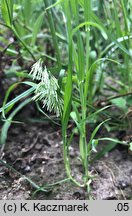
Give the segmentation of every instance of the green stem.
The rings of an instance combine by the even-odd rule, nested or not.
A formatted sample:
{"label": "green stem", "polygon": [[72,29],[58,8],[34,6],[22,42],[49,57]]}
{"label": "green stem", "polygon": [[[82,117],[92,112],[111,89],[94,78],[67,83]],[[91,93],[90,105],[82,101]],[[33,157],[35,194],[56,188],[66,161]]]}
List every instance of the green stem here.
{"label": "green stem", "polygon": [[14,24],[11,28],[11,29],[13,32],[15,36],[16,36],[23,46],[31,56],[34,61],[36,62],[36,58],[35,57],[28,46],[26,44],[20,37],[17,32],[14,26]]}
{"label": "green stem", "polygon": [[[86,131],[86,123],[85,118],[86,120],[87,106],[87,101],[88,89],[87,87],[87,91],[85,86],[88,86],[87,79],[86,79],[84,84],[83,91],[84,91],[83,98],[83,105],[82,116],[84,123],[83,122],[84,139],[84,145],[85,151],[84,149],[85,155],[84,153],[85,162],[84,160],[85,174],[85,183],[86,185],[89,177],[88,176],[88,160],[87,156],[88,150],[86,136],[87,136]],[[89,73],[89,67],[90,51],[90,26],[88,27],[86,27],[87,34],[86,37],[86,66],[85,70],[86,72],[86,76],[90,76],[88,75]],[[91,10],[91,0],[87,1],[88,0],[84,0],[84,6],[85,4],[84,10],[85,20],[86,22],[90,22],[91,20],[90,16]]]}
{"label": "green stem", "polygon": [[[52,15],[52,14],[51,10],[47,9],[46,12],[48,20],[48,22],[50,29],[53,41],[56,54],[56,56],[59,68],[61,68],[61,62],[60,53],[58,45],[58,42],[55,29],[53,20]],[[48,0],[43,0],[45,7],[48,8],[49,4],[48,5]]]}
{"label": "green stem", "polygon": [[4,26],[10,29],[14,34],[23,46],[31,56],[34,61],[36,62],[36,58],[35,57],[28,46],[27,46],[23,40],[22,41],[16,30],[14,25],[10,26],[9,26],[5,24],[0,22],[0,25]]}
{"label": "green stem", "polygon": [[80,187],[85,187],[85,185],[83,184],[81,184],[74,179],[71,174],[71,171],[69,157],[69,152],[67,144],[67,139],[65,138],[67,137],[63,138],[63,151],[64,163],[67,175],[70,180],[76,185]]}
{"label": "green stem", "polygon": [[127,20],[128,20],[126,10],[126,6],[124,5],[124,1],[123,0],[119,0],[121,1],[121,5],[124,17],[125,25],[125,33],[127,34],[129,31],[128,23]]}

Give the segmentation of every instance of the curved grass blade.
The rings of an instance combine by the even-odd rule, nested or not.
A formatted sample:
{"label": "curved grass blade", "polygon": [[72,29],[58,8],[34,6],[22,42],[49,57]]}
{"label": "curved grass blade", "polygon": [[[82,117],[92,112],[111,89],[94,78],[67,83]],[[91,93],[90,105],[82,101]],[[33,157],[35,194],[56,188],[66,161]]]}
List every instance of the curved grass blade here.
{"label": "curved grass blade", "polygon": [[60,124],[56,122],[51,118],[43,111],[39,105],[39,103],[37,101],[36,104],[37,108],[39,111],[40,112],[48,118],[46,119],[48,119],[53,123],[59,126],[62,126]]}
{"label": "curved grass blade", "polygon": [[[10,107],[11,106],[12,106],[19,101],[24,98],[28,96],[34,92],[35,88],[33,87],[31,87],[31,88],[27,90],[23,93],[14,98],[14,99],[10,101],[6,104],[5,103],[4,109],[6,109]],[[3,107],[1,107],[0,110],[1,113],[3,111]]]}
{"label": "curved grass blade", "polygon": [[64,0],[59,0],[57,1],[53,4],[47,7],[46,10],[48,10],[62,3]]}
{"label": "curved grass blade", "polygon": [[0,163],[9,169],[16,173],[17,173],[17,175],[21,176],[23,178],[28,182],[30,183],[32,187],[43,192],[47,192],[48,191],[42,188],[40,187],[42,186],[39,186],[33,181],[29,178],[24,175],[23,175],[15,169],[10,165],[6,163],[6,162],[1,159],[0,158]]}
{"label": "curved grass blade", "polygon": [[103,148],[98,154],[97,152],[96,156],[89,162],[92,163],[97,160],[98,160],[103,157],[103,156],[114,148],[116,147],[117,143],[110,142],[107,146],[103,147]]}
{"label": "curved grass blade", "polygon": [[68,178],[61,180],[57,182],[49,184],[46,184],[42,186],[39,187],[41,188],[38,188],[33,194],[33,198],[36,194],[37,193],[44,190],[44,191],[48,191],[52,189],[52,188],[56,186],[64,183],[70,181],[70,179]]}
{"label": "curved grass blade", "polygon": [[3,126],[1,130],[0,144],[1,143],[3,145],[5,145],[7,137],[7,135],[9,128],[11,125],[13,119],[18,112],[30,102],[31,102],[32,98],[29,98],[27,99],[19,104],[19,105],[9,116]]}
{"label": "curved grass blade", "polygon": [[108,119],[104,121],[99,124],[94,130],[91,135],[90,140],[88,144],[88,156],[89,156],[91,149],[92,142],[95,136],[102,125],[110,120],[111,119]]}
{"label": "curved grass blade", "polygon": [[3,18],[5,22],[8,27],[11,27],[13,19],[13,9],[14,1],[12,0],[1,0],[1,10]]}
{"label": "curved grass blade", "polygon": [[88,22],[84,22],[80,24],[76,27],[73,29],[72,34],[72,38],[74,34],[81,28],[85,26],[91,26],[95,27],[101,31],[101,33],[105,40],[107,40],[107,38],[108,38],[106,33],[102,27],[98,24],[94,22],[90,22],[92,21]]}
{"label": "curved grass blade", "polygon": [[33,33],[32,34],[32,38],[31,45],[34,47],[37,37],[38,33],[40,30],[43,20],[43,13],[41,13],[37,19],[34,25]]}
{"label": "curved grass blade", "polygon": [[98,153],[96,155],[90,162],[92,163],[96,160],[98,160],[103,157],[103,156],[114,148],[115,148],[117,144],[120,144],[128,146],[129,145],[125,142],[110,138],[106,138],[108,137],[104,138],[99,138],[98,141],[110,141],[110,145],[109,143],[106,147],[102,147],[104,148]]}
{"label": "curved grass blade", "polygon": [[[85,93],[85,99],[87,99],[88,90],[91,86],[91,84],[90,84],[92,81],[92,77],[93,73],[96,68],[98,64],[98,63],[108,61],[118,64],[120,64],[120,63],[112,59],[108,58],[102,58],[98,59],[95,61],[94,62],[90,67],[88,71],[87,70],[86,79],[85,86],[85,90],[84,95]],[[100,76],[99,83],[100,84],[101,83],[101,79],[103,71],[102,72]]]}
{"label": "curved grass blade", "polygon": [[[9,97],[10,93],[14,90],[19,83],[15,83],[11,85],[6,92],[6,93],[3,103],[2,108],[3,110],[2,111],[2,115],[4,119],[5,117],[5,106]],[[12,108],[14,104],[12,104],[8,109],[8,111]]]}

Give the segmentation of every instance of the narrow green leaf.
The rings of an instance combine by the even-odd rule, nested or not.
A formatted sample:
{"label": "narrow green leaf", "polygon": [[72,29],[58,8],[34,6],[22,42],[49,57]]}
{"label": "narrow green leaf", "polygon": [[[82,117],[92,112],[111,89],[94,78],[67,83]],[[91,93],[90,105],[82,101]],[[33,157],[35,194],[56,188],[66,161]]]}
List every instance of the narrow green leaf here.
{"label": "narrow green leaf", "polygon": [[[2,113],[4,119],[5,117],[5,106],[9,97],[10,93],[15,89],[18,84],[19,83],[15,83],[11,85],[6,92],[6,93],[3,104],[2,108],[3,106],[3,110]],[[12,107],[12,106],[11,105],[11,107]]]}
{"label": "narrow green leaf", "polygon": [[27,99],[21,103],[20,104],[9,116],[5,123],[4,124],[1,130],[0,144],[1,143],[3,145],[5,145],[7,137],[7,134],[10,126],[15,115],[25,106],[30,102],[31,102],[31,100],[33,99],[29,98]]}
{"label": "narrow green leaf", "polygon": [[104,38],[105,39],[107,39],[108,38],[106,33],[102,27],[102,26],[99,25],[99,24],[92,22],[84,22],[80,24],[75,28],[73,29],[72,34],[73,36],[77,31],[78,30],[83,27],[86,26],[91,26],[95,27],[100,30],[102,35]]}
{"label": "narrow green leaf", "polygon": [[[5,103],[4,109],[6,109],[11,106],[12,106],[19,101],[24,98],[28,96],[34,92],[35,88],[33,87],[31,87],[31,88],[22,93],[6,104]],[[3,107],[1,107],[0,110],[1,113],[3,111]]]}
{"label": "narrow green leaf", "polygon": [[57,1],[53,4],[46,8],[46,10],[48,10],[62,3],[64,0],[59,0]]}
{"label": "narrow green leaf", "polygon": [[97,140],[104,141],[109,141],[119,144],[126,145],[128,144],[124,141],[119,141],[119,140],[107,137],[103,137],[105,138],[100,138]]}
{"label": "narrow green leaf", "polygon": [[40,30],[42,24],[43,18],[43,13],[41,13],[37,19],[34,25],[32,39],[32,43],[31,41],[32,46],[34,46],[37,38],[37,36]]}
{"label": "narrow green leaf", "polygon": [[37,88],[37,84],[33,82],[29,81],[25,81],[21,83],[31,86],[35,89]]}
{"label": "narrow green leaf", "polygon": [[103,147],[103,149],[98,153],[96,155],[90,162],[92,163],[97,160],[98,160],[103,157],[106,153],[110,151],[115,147],[116,147],[117,143],[110,142],[107,146]]}
{"label": "narrow green leaf", "polygon": [[69,70],[68,74],[67,81],[65,88],[64,99],[64,109],[63,113],[62,126],[62,130],[63,132],[66,131],[67,126],[69,119],[71,107],[71,103],[72,91],[72,80],[71,73]]}
{"label": "narrow green leaf", "polygon": [[52,123],[57,125],[60,126],[60,124],[55,121],[51,118],[49,118],[51,117],[47,115],[41,108],[38,102],[36,102],[37,110],[38,108],[39,112],[46,116],[47,120],[48,118],[50,122],[51,120]]}
{"label": "narrow green leaf", "polygon": [[88,147],[88,155],[90,153],[92,142],[95,137],[95,136],[100,128],[103,124],[110,120],[111,119],[108,119],[104,121],[99,124],[94,130],[91,135],[90,142],[89,140]]}
{"label": "narrow green leaf", "polygon": [[[104,25],[102,21],[101,21],[99,17],[97,17],[91,10],[91,16],[94,21],[95,22],[100,26],[107,35],[107,37],[111,42],[112,40],[112,44],[114,44],[124,52],[128,55],[131,56],[131,55],[128,50],[127,50],[123,44],[121,44],[119,40],[117,39],[119,38],[115,38],[115,36],[111,33],[109,29],[107,31],[107,29]],[[122,37],[125,38],[125,37],[126,36]]]}
{"label": "narrow green leaf", "polygon": [[67,127],[70,115],[71,108],[72,94],[72,70],[73,56],[72,58],[73,49],[71,35],[72,31],[71,18],[70,8],[69,1],[65,1],[64,4],[65,12],[68,20],[67,21],[67,27],[68,39],[69,45],[68,43],[69,56],[69,60],[68,69],[67,73],[68,73],[67,77],[66,82],[64,93],[64,106],[63,110],[62,125],[62,130],[63,138],[65,138],[66,134]]}
{"label": "narrow green leaf", "polygon": [[7,26],[11,27],[13,19],[13,8],[14,0],[1,0],[1,10],[3,18]]}
{"label": "narrow green leaf", "polygon": [[[92,81],[93,79],[92,80],[93,74],[93,73],[95,70],[98,64],[98,63],[107,61],[112,62],[117,64],[121,64],[120,63],[112,59],[108,58],[100,58],[95,61],[93,63],[90,67],[86,74],[85,90],[84,95],[85,93],[85,99],[87,99],[88,92],[88,88],[91,93],[91,89],[89,89],[91,86]],[[99,78],[99,85],[101,81]],[[102,72],[103,74],[103,71]]]}
{"label": "narrow green leaf", "polygon": [[33,5],[32,0],[24,0],[23,3],[23,11],[25,22],[25,23],[29,25],[30,20],[32,20],[31,17],[33,16],[32,11],[33,13],[32,8]]}
{"label": "narrow green leaf", "polygon": [[44,189],[40,186],[39,186],[29,178],[23,175],[12,167],[12,166],[5,162],[4,160],[0,159],[0,163],[9,169],[16,173],[17,173],[17,175],[21,176],[23,178],[32,185],[32,187],[40,191],[46,192],[48,191]]}
{"label": "narrow green leaf", "polygon": [[120,144],[128,146],[126,142],[117,140],[115,139],[110,138],[106,137],[104,138],[99,138],[98,141],[109,141],[110,143],[104,147],[103,148],[100,152],[96,154],[96,156],[92,159],[91,163],[95,161],[96,160],[98,160],[102,157],[108,152],[112,150],[117,144]]}

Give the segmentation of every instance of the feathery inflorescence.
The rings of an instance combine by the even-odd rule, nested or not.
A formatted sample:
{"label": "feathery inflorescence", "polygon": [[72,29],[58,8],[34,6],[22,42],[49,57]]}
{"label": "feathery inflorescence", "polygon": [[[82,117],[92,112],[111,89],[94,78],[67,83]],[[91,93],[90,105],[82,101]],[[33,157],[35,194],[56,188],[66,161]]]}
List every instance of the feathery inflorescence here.
{"label": "feathery inflorescence", "polygon": [[35,95],[33,98],[33,100],[38,100],[42,101],[43,105],[43,109],[45,106],[49,112],[52,112],[56,113],[57,116],[61,116],[62,114],[63,104],[63,100],[61,96],[60,89],[57,79],[52,75],[50,71],[47,70],[46,65],[44,69],[42,65],[42,61],[41,59],[35,63],[32,67],[30,74],[32,76],[33,80],[35,80],[39,81],[39,82],[35,91]]}

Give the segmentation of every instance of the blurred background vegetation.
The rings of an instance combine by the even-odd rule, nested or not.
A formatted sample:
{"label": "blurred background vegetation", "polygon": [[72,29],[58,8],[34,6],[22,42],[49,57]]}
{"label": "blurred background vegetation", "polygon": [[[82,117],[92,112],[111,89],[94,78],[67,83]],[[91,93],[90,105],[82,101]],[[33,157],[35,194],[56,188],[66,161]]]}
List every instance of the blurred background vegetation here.
{"label": "blurred background vegetation", "polygon": [[[45,64],[58,79],[63,75],[59,73],[64,70],[67,71],[69,62],[68,51],[68,41],[66,25],[66,17],[62,6],[63,4],[63,0],[58,1],[52,0],[47,1],[39,0],[1,0],[0,3],[0,93],[0,101],[1,107],[5,95],[9,95],[10,90],[7,94],[7,90],[11,84],[30,78],[28,74],[32,65],[39,59],[42,58]],[[113,104],[118,108],[117,112],[111,110],[109,114],[113,121],[107,127],[108,130],[121,129],[131,129],[132,103],[132,4],[131,0],[108,0],[110,1],[102,0],[103,1],[92,0],[92,8],[89,15],[91,21],[97,23],[103,31],[101,36],[100,32],[97,28],[91,27],[89,54],[90,65],[97,60],[101,58],[105,59],[95,66],[94,71],[90,80],[89,95],[89,106],[96,109],[99,106]],[[78,24],[84,22],[84,0],[78,0],[74,2],[79,4],[79,11]],[[86,32],[84,31],[85,27],[81,27],[80,31],[83,42],[83,46],[86,47]],[[15,90],[15,96],[22,92],[21,88],[18,84],[13,87]],[[71,19],[72,28],[74,28],[78,25],[72,14]],[[109,57],[120,64],[116,64],[105,60]],[[82,62],[85,57],[85,54],[80,57]],[[78,48],[75,44],[76,52],[78,52]],[[74,78],[76,83],[76,75],[72,77]],[[65,82],[65,74],[64,76],[63,82]],[[94,109],[89,108],[89,112]],[[99,119],[94,119],[95,123]]]}

